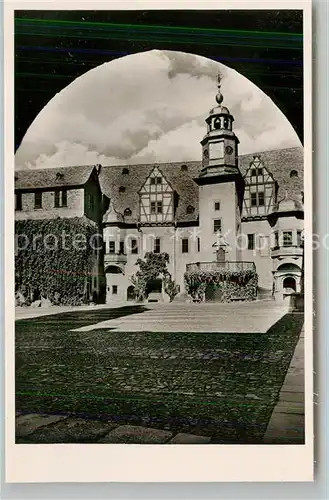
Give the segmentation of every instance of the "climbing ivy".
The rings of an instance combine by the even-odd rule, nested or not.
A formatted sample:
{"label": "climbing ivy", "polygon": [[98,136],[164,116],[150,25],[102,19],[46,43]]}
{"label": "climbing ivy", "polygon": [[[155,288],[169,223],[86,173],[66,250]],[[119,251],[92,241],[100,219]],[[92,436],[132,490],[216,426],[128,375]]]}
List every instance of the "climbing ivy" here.
{"label": "climbing ivy", "polygon": [[60,218],[44,220],[27,220],[15,222],[15,289],[26,305],[30,304],[36,293],[54,304],[71,305],[78,305],[92,301],[92,274],[98,271],[95,261],[96,257],[94,247],[101,244],[101,239],[98,235],[97,227],[85,219],[76,217],[71,219]]}
{"label": "climbing ivy", "polygon": [[221,300],[224,302],[230,302],[234,300],[244,300],[248,301],[255,300],[257,296],[258,277],[256,272],[252,270],[240,271],[231,271],[222,269],[224,270],[213,270],[209,271],[203,270],[187,272],[184,275],[184,281],[186,290],[188,294],[194,300],[201,300],[205,292],[208,285],[214,285],[222,292],[222,296]]}

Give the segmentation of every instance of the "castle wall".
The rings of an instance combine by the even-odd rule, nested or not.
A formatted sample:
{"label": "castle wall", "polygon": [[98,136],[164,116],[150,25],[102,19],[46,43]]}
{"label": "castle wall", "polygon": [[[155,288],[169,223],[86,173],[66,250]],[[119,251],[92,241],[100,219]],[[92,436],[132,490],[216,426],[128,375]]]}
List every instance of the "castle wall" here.
{"label": "castle wall", "polygon": [[15,220],[24,220],[29,219],[34,220],[47,219],[51,219],[59,217],[67,218],[68,217],[82,217],[84,214],[84,191],[83,187],[78,189],[67,189],[67,207],[63,207],[57,208],[54,206],[55,202],[55,195],[54,191],[43,191],[42,198],[42,208],[38,209],[34,209],[35,197],[34,192],[22,192],[22,210],[15,210]]}

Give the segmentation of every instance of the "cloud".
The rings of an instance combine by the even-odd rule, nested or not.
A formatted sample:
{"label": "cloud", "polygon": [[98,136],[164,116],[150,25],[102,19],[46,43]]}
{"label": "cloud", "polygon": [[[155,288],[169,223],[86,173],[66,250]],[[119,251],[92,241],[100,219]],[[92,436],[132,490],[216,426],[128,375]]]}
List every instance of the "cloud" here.
{"label": "cloud", "polygon": [[297,135],[285,117],[265,94],[247,79],[235,71],[223,65],[196,55],[166,51],[150,51],[121,58],[93,69],[74,81],[53,98],[32,123],[16,155],[16,168],[95,163],[112,164],[171,161],[184,161],[201,159],[200,141],[205,133],[205,119],[210,108],[215,105],[216,76],[219,70],[223,78],[221,84],[225,103],[235,117],[235,130],[240,140],[240,153],[244,153],[300,145]]}

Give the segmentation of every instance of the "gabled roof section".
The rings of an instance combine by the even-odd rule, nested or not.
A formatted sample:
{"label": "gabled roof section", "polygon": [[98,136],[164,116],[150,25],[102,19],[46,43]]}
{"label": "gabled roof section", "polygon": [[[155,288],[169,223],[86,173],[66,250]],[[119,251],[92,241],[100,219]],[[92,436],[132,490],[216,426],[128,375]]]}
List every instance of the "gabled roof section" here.
{"label": "gabled roof section", "polygon": [[[260,155],[253,155],[253,161],[251,162],[249,167],[244,175],[244,177],[246,184],[257,183],[261,183],[274,182],[273,176],[266,167]],[[255,173],[257,175],[252,175]]]}
{"label": "gabled roof section", "polygon": [[[297,147],[293,148],[289,148],[255,153],[239,156],[239,167],[242,175],[244,176],[254,160],[254,156],[258,155],[260,158],[264,166],[278,184],[279,187],[278,198],[284,197],[286,192],[293,197],[297,196],[298,197],[303,190],[304,180],[304,152],[302,147]],[[290,174],[294,169],[298,175],[291,177]]]}
{"label": "gabled roof section", "polygon": [[[152,189],[152,186],[157,186],[158,190],[160,185],[161,187],[161,191],[164,192],[172,192],[173,190],[172,186],[170,184],[162,173],[160,169],[158,167],[154,167],[153,169],[140,190],[140,194],[146,193],[149,194]],[[160,184],[157,183],[158,179],[160,179]]]}
{"label": "gabled roof section", "polygon": [[93,170],[97,168],[93,165],[89,165],[87,166],[56,167],[39,169],[19,170],[15,171],[15,189],[22,190],[62,187],[77,186],[82,186],[87,183],[92,174]]}
{"label": "gabled roof section", "polygon": [[[192,178],[199,175],[202,166],[200,161],[197,162],[189,162],[163,163],[158,165],[150,164],[145,164],[129,165],[130,175],[124,175],[122,166],[103,166],[99,178],[102,191],[107,197],[111,199],[115,208],[119,213],[124,214],[124,210],[128,208],[132,211],[130,221],[135,222],[139,221],[139,212],[140,192],[156,166],[176,194],[176,206],[175,217],[177,221],[184,222],[192,222],[198,220],[198,200],[199,188]],[[187,211],[188,205],[193,205],[196,209],[192,214]],[[126,189],[123,194],[119,193],[117,186],[124,186]]]}

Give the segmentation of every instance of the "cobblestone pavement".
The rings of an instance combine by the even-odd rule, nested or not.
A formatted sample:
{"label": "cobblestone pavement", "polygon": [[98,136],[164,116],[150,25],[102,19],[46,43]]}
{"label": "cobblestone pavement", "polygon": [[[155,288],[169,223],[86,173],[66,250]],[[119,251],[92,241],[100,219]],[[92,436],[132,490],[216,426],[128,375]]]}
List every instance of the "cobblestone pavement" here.
{"label": "cobblestone pavement", "polygon": [[305,440],[305,407],[304,394],[305,390],[304,369],[304,326],[303,328],[291,362],[283,385],[279,395],[279,398],[273,412],[263,441],[268,444],[284,444],[288,443],[297,444],[304,444]]}
{"label": "cobblestone pavement", "polygon": [[272,300],[263,300],[247,303],[208,303],[198,304],[180,303],[145,305],[146,310],[141,314],[132,314],[123,318],[106,320],[93,325],[87,325],[76,330],[79,331],[89,331],[108,328],[112,330],[124,332],[142,332],[146,331],[159,332],[201,332],[208,333],[212,332],[239,333],[264,333],[288,312],[288,306],[283,303],[278,303]]}
{"label": "cobblestone pavement", "polygon": [[[113,424],[117,427],[129,425],[168,431],[174,437],[179,434],[204,436],[221,443],[259,443],[262,439],[279,393],[301,329],[303,318],[289,314],[279,320],[265,334],[249,333],[234,333],[134,332],[116,331],[106,328],[89,331],[72,331],[78,326],[82,327],[99,323],[110,318],[123,320],[129,314],[142,316],[147,308],[141,306],[73,312],[25,320],[16,322],[16,409],[27,414],[67,415],[71,418],[92,419]],[[105,436],[99,425],[96,432]],[[49,422],[50,428],[58,422]]]}

